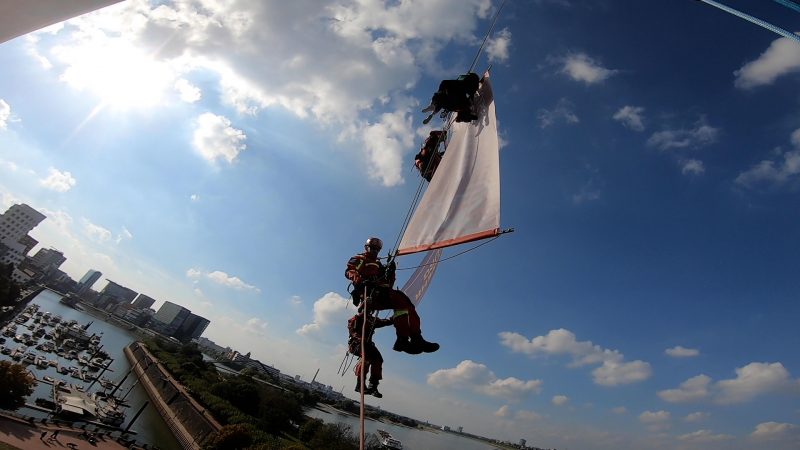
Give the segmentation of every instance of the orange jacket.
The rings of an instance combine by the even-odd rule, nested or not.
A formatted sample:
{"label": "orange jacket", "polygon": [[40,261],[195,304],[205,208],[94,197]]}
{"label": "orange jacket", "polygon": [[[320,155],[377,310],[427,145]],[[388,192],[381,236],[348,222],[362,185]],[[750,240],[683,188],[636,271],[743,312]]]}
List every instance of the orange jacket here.
{"label": "orange jacket", "polygon": [[380,261],[377,257],[373,256],[369,253],[365,252],[351,257],[347,264],[347,268],[345,272],[345,277],[351,281],[355,287],[363,286],[366,283],[370,283],[374,286],[388,287],[390,288],[394,285],[395,279],[394,271],[388,270]]}

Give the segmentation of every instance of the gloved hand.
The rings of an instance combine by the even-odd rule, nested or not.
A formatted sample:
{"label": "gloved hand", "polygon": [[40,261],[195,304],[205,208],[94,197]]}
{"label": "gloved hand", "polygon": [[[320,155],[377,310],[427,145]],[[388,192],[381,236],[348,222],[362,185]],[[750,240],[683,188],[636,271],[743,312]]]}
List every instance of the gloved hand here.
{"label": "gloved hand", "polygon": [[351,280],[353,284],[354,285],[358,285],[362,283],[363,281],[362,277],[356,271],[352,276]]}

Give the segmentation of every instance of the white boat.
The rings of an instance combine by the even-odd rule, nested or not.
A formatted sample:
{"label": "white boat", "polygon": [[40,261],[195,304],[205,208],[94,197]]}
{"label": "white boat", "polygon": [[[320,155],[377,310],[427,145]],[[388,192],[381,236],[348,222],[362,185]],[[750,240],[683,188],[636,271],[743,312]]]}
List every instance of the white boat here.
{"label": "white boat", "polygon": [[395,438],[389,433],[383,430],[377,430],[379,440],[382,446],[387,449],[400,450],[403,448],[402,444],[399,440]]}

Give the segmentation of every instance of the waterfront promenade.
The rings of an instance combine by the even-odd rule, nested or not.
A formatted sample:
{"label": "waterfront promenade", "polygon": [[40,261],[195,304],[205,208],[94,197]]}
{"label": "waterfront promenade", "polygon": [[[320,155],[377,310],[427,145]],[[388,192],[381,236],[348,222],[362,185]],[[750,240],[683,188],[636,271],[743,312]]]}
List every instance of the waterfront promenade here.
{"label": "waterfront promenade", "polygon": [[[125,446],[109,436],[102,436],[97,439],[96,444],[92,444],[80,437],[83,430],[79,428],[74,428],[38,422],[33,424],[3,412],[0,416],[0,441],[23,450],[41,450],[68,449],[123,450],[133,448],[143,448]],[[60,430],[56,441],[47,442],[47,438],[56,430]],[[42,432],[48,432],[47,437],[41,440]]]}

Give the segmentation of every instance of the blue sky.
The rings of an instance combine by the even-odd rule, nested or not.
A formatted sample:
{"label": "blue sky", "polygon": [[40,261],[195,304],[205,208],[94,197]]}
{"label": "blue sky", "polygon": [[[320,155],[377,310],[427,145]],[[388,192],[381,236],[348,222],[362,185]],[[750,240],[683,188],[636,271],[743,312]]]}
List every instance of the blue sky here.
{"label": "blue sky", "polygon": [[[517,232],[442,264],[420,309],[425,337],[443,345],[436,354],[413,356],[393,352],[391,331],[376,337],[385,357],[382,408],[481,434],[557,448],[796,448],[800,439],[798,292],[800,153],[800,45],[696,1],[519,1],[507,3],[477,68],[491,66],[501,141],[502,223]],[[206,336],[309,380],[320,367],[319,379],[352,395],[353,377],[335,374],[344,353],[348,305],[344,265],[372,234],[394,243],[419,178],[412,170],[413,157],[427,132],[421,112],[441,79],[455,76],[468,68],[500,2],[484,0],[291,2],[186,0],[174,2],[130,1],[0,45],[0,190],[3,208],[24,201],[49,216],[31,235],[69,257],[62,268],[77,280],[89,269],[159,300],[179,303],[212,320]],[[728,0],[728,4],[792,31],[800,15],[775,3]],[[400,268],[413,266],[419,257],[400,258]]]}

